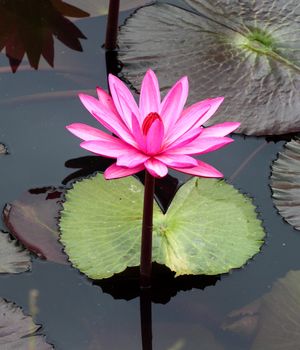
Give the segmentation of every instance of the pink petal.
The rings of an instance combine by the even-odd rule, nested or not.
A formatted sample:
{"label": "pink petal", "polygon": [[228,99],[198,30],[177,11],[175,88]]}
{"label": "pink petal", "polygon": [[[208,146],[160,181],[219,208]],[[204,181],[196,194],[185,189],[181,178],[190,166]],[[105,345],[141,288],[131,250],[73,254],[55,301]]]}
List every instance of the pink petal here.
{"label": "pink petal", "polygon": [[153,158],[149,158],[144,164],[146,168],[152,176],[160,178],[160,177],[164,177],[168,173],[168,169],[166,165],[159,161]]}
{"label": "pink petal", "polygon": [[112,140],[101,140],[85,141],[80,144],[81,147],[96,154],[107,157],[116,158],[123,154],[127,152],[130,152],[135,149],[120,140],[116,138],[112,137],[114,139]]}
{"label": "pink petal", "polygon": [[171,150],[175,148],[181,147],[191,142],[202,134],[202,132],[203,128],[201,126],[200,128],[192,129],[188,131],[184,134],[176,139],[175,137],[174,140],[176,140],[171,143],[167,142],[168,143],[164,144],[164,149],[167,151]]}
{"label": "pink petal", "polygon": [[191,155],[202,154],[214,151],[234,141],[233,139],[226,137],[216,137],[202,138],[202,134],[200,134],[200,136],[191,142],[181,147],[176,148],[172,149],[172,153],[175,154],[184,154]]}
{"label": "pink petal", "polygon": [[124,177],[137,173],[141,171],[145,168],[144,165],[141,165],[134,168],[128,168],[116,165],[116,164],[117,163],[113,164],[105,170],[104,175],[105,179],[113,179],[117,178]]}
{"label": "pink petal", "polygon": [[212,166],[202,161],[198,160],[197,159],[198,164],[196,167],[188,168],[171,167],[175,170],[192,175],[204,177],[211,177],[222,178],[223,176],[224,175]]}
{"label": "pink petal", "polygon": [[164,136],[164,126],[161,120],[158,119],[154,121],[150,127],[146,136],[146,153],[152,155],[158,153],[161,149],[162,143]]}
{"label": "pink petal", "polygon": [[158,81],[156,76],[154,72],[149,69],[145,75],[142,83],[140,95],[139,107],[141,115],[141,122],[148,114],[152,112],[159,112],[160,102],[160,93]]}
{"label": "pink petal", "polygon": [[188,95],[188,81],[187,77],[184,77],[178,81],[171,89],[165,97],[162,102],[159,114],[162,118],[165,128],[166,132],[171,129],[181,115],[182,111],[187,99]]}
{"label": "pink petal", "polygon": [[[109,109],[98,100],[92,96],[80,93],[79,95],[78,95],[82,103],[88,111],[92,114],[93,114],[93,112],[111,112]],[[116,116],[115,117],[117,120]]]}
{"label": "pink petal", "polygon": [[209,127],[203,129],[201,137],[221,137],[225,136],[229,134],[235,130],[240,126],[240,123],[238,122],[224,122],[226,123],[219,124]]}
{"label": "pink petal", "polygon": [[136,143],[128,129],[123,122],[119,116],[115,114],[99,101],[95,98],[91,96],[83,94],[78,94],[81,101],[88,110],[96,119],[100,123],[111,132],[117,135],[126,142],[136,147]]}
{"label": "pink petal", "polygon": [[184,110],[182,114],[172,130],[170,130],[170,135],[166,136],[172,141],[174,139],[174,135],[178,137],[182,135],[192,128],[196,128],[201,127],[203,123],[209,119],[215,112],[223,101],[223,98],[219,97],[214,99],[207,99],[196,103]]}
{"label": "pink petal", "polygon": [[142,132],[140,124],[137,118],[133,113],[132,115],[132,134],[133,134],[138,146],[140,150],[145,151],[146,151],[146,139]]}
{"label": "pink petal", "polygon": [[148,159],[149,159],[149,156],[137,151],[134,151],[130,152],[126,151],[126,153],[121,155],[117,158],[117,163],[115,163],[119,166],[123,166],[128,167],[130,168],[135,167],[143,163]]}
{"label": "pink petal", "polygon": [[116,108],[119,114],[129,129],[132,130],[131,116],[133,112],[139,120],[140,118],[140,113],[137,105],[130,91],[127,87],[121,80],[114,76],[110,74],[109,77],[109,81],[110,91]]}
{"label": "pink petal", "polygon": [[198,121],[195,126],[196,127],[202,126],[208,119],[210,119],[217,110],[221,104],[224,100],[224,97],[216,97],[218,98],[208,99],[204,100],[197,103],[196,103],[185,110],[183,112],[181,118],[186,118],[187,113],[188,114],[193,114],[191,113],[196,112],[197,108],[201,108],[201,104],[203,106],[211,105],[209,111],[202,116]]}
{"label": "pink petal", "polygon": [[79,123],[74,123],[67,126],[66,125],[67,130],[71,132],[71,133],[85,141],[92,140],[100,140],[98,139],[105,140],[111,140],[112,136],[98,129],[85,124]]}
{"label": "pink petal", "polygon": [[197,166],[197,160],[191,157],[186,155],[166,153],[162,154],[154,157],[158,160],[165,164],[166,166],[171,167],[176,167],[180,168],[193,167]]}
{"label": "pink petal", "polygon": [[116,135],[125,142],[133,146],[133,147],[137,147],[137,144],[132,135],[128,130],[126,126],[121,122],[115,120],[112,113],[103,110],[100,112],[93,112],[92,114],[98,122],[99,122],[106,128]]}
{"label": "pink petal", "polygon": [[112,98],[106,91],[99,87],[96,88],[99,101],[109,110],[113,113],[115,114],[119,114],[118,113],[115,106]]}

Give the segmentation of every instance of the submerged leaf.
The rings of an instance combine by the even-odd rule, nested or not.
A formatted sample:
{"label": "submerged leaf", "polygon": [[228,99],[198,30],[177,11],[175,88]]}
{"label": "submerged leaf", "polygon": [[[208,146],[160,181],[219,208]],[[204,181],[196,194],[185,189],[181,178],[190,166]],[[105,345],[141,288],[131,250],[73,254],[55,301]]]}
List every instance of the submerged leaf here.
{"label": "submerged leaf", "polygon": [[222,326],[222,329],[245,336],[256,335],[250,350],[295,350],[299,348],[300,340],[300,271],[290,271],[286,276],[276,281],[270,292],[264,295],[250,304],[238,310],[231,312]]}
{"label": "submerged leaf", "polygon": [[0,273],[18,273],[23,272],[29,270],[31,266],[30,257],[29,253],[21,247],[17,245],[16,241],[10,239],[8,234],[0,231]]}
{"label": "submerged leaf", "polygon": [[224,350],[224,347],[221,345],[212,332],[205,327],[198,323],[188,324],[190,323],[179,322],[181,321],[175,323],[170,321],[168,322],[162,320],[154,325],[154,332],[155,336],[154,341],[154,349],[173,350],[202,349],[200,350]]}
{"label": "submerged leaf", "polygon": [[187,74],[190,82],[190,104],[209,97],[225,96],[224,106],[220,113],[212,118],[211,123],[233,120],[241,122],[239,132],[251,135],[264,135],[283,134],[300,130],[300,39],[299,35],[300,25],[300,8],[297,0],[292,0],[287,3],[283,1],[243,0],[216,0],[212,6],[210,1],[202,0],[190,0],[186,2],[200,12],[193,13],[175,6],[159,3],[139,9],[121,28],[119,38],[119,58],[124,65],[123,75],[135,88],[140,89],[141,80],[148,67],[154,69],[160,79],[160,85],[165,91],[173,84],[175,79]]}
{"label": "submerged leaf", "polygon": [[4,222],[12,234],[28,249],[41,257],[54,262],[63,263],[67,263],[67,257],[62,251],[62,247],[58,240],[57,215],[58,217],[59,204],[61,200],[62,192],[54,188],[43,188],[30,191],[26,193],[19,199],[6,206],[4,212]]}
{"label": "submerged leaf", "polygon": [[0,144],[0,155],[8,154],[7,153],[7,149],[5,145],[1,143]]}
{"label": "submerged leaf", "polygon": [[284,217],[284,219],[298,230],[300,230],[300,138],[296,137],[295,139],[287,143],[283,151],[279,153],[278,158],[273,164],[272,168],[271,185],[273,193],[273,201],[280,214]]}
{"label": "submerged leaf", "polygon": [[262,299],[262,303],[259,312],[260,315],[258,327],[258,333],[250,350],[294,350],[299,348],[300,340],[300,271],[291,271],[283,278],[278,280],[273,287],[270,293],[266,294]]}
{"label": "submerged leaf", "polygon": [[225,331],[236,333],[240,335],[243,335],[248,337],[254,334],[257,329],[258,322],[259,318],[259,310],[261,306],[261,299],[258,299],[253,302],[237,310],[235,310],[230,313],[222,324],[221,328]]}
{"label": "submerged leaf", "polygon": [[[198,179],[194,178],[181,187],[178,191],[166,214],[163,214],[155,202],[154,209],[153,250],[153,261],[165,265],[175,272],[177,276],[187,274],[201,274],[214,275],[227,272],[234,268],[238,268],[260,250],[264,233],[250,200],[225,182],[211,179]],[[60,226],[61,230],[61,240],[72,263],[82,272],[94,279],[107,278],[130,267],[139,265],[140,251],[140,237],[142,220],[143,186],[133,177],[120,180],[107,181],[100,175],[75,183],[73,188],[66,193],[66,201],[61,212]]]}
{"label": "submerged leaf", "polygon": [[34,323],[32,317],[24,315],[21,309],[14,304],[6,301],[0,297],[0,348],[3,350],[28,350],[32,349],[37,350],[49,350],[54,349],[52,345],[46,343],[44,336],[34,334],[39,330],[40,326]]}

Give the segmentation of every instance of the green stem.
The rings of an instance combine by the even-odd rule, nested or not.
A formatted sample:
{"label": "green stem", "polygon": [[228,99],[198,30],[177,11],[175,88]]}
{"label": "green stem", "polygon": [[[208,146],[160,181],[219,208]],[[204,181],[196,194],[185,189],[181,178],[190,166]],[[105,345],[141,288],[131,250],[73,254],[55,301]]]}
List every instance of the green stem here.
{"label": "green stem", "polygon": [[267,51],[267,55],[280,62],[293,69],[297,72],[300,73],[300,67],[295,64],[287,59],[285,58],[273,51],[269,51],[268,53]]}
{"label": "green stem", "polygon": [[118,20],[120,4],[120,0],[110,0],[109,7],[108,17],[107,19],[106,38],[104,47],[108,50],[112,50],[116,49],[117,45]]}
{"label": "green stem", "polygon": [[141,247],[140,270],[140,284],[141,288],[146,288],[150,287],[151,283],[152,256],[152,240],[153,218],[153,211],[154,191],[155,179],[146,169],[145,174],[144,204],[143,213],[142,234]]}
{"label": "green stem", "polygon": [[244,48],[255,52],[262,55],[268,56],[281,63],[295,70],[296,72],[300,73],[300,67],[295,64],[277,53],[270,48],[266,47],[258,42],[253,41],[249,42],[244,45]]}

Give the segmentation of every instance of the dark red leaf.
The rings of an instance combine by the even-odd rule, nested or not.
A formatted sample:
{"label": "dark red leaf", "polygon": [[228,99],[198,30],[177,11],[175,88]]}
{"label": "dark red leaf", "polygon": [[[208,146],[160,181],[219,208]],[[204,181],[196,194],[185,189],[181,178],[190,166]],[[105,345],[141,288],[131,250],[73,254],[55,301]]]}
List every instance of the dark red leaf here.
{"label": "dark red leaf", "polygon": [[59,233],[57,223],[59,209],[63,194],[62,190],[51,187],[44,187],[46,188],[31,190],[22,195],[20,199],[6,205],[3,213],[4,221],[13,236],[14,236],[29,250],[41,257],[48,260],[59,263],[67,263],[67,257],[62,250],[63,248],[58,239]]}

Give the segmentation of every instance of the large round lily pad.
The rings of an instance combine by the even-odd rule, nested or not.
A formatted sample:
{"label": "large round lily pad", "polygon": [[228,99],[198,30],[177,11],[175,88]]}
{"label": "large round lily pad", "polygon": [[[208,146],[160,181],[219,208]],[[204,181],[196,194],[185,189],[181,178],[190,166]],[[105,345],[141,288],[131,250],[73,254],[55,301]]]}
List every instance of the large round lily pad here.
{"label": "large round lily pad", "polygon": [[[165,215],[155,202],[154,211],[153,260],[168,267],[178,275],[191,274],[199,274],[214,275],[227,272],[233,268],[238,268],[259,251],[264,235],[263,229],[250,200],[225,182],[212,179],[193,178],[179,189]],[[60,220],[61,240],[72,263],[82,272],[94,279],[107,278],[130,267],[139,265],[143,194],[143,186],[133,177],[118,180],[106,181],[101,174],[78,182],[67,193]]]}
{"label": "large round lily pad", "polygon": [[14,304],[6,301],[0,297],[0,350],[7,350],[52,350],[54,349],[52,345],[46,343],[44,336],[35,334],[40,328],[40,326],[34,323],[32,317],[24,315],[21,309]]}
{"label": "large round lily pad", "polygon": [[171,5],[159,3],[139,9],[121,28],[119,36],[119,58],[124,65],[122,74],[139,91],[143,74],[150,66],[157,73],[162,89],[166,90],[183,75],[189,76],[190,88],[189,103],[210,97],[225,96],[222,110],[209,122],[214,123],[230,120],[242,122],[238,132],[250,135],[266,135],[283,134],[300,130],[300,8],[297,0],[286,1],[256,0],[218,0],[213,2],[204,0],[190,0],[186,2],[198,13],[188,11]]}
{"label": "large round lily pad", "polygon": [[284,219],[298,230],[300,230],[300,138],[296,136],[296,138],[287,143],[283,151],[279,153],[278,158],[273,164],[272,168],[271,185],[273,193],[273,201],[279,212],[284,218]]}

